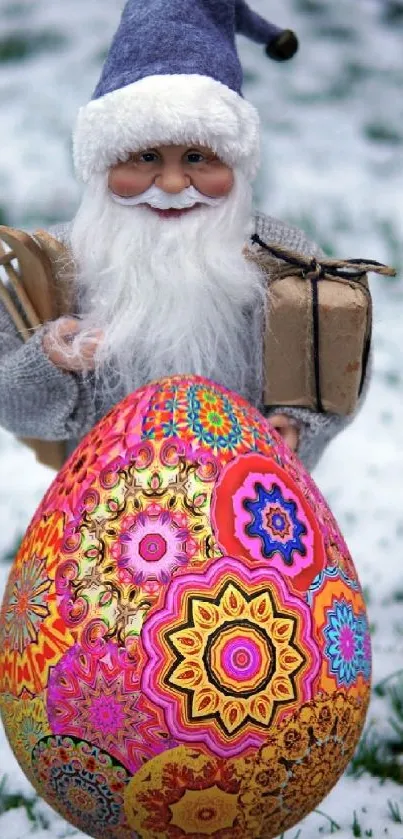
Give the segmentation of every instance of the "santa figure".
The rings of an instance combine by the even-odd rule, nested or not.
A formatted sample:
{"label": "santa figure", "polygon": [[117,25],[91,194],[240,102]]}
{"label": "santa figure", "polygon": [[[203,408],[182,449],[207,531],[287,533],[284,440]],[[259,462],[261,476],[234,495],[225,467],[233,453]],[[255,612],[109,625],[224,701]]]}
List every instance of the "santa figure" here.
{"label": "santa figure", "polygon": [[234,40],[239,32],[266,46],[267,55],[280,61],[291,57],[297,49],[296,35],[266,22],[241,0],[128,0],[92,100],[80,110],[74,133],[74,158],[77,175],[84,184],[83,198],[72,223],[52,230],[72,256],[73,314],[48,323],[23,345],[6,311],[0,308],[0,423],[17,436],[66,441],[68,453],[91,427],[128,393],[153,380],[172,374],[197,374],[235,391],[266,414],[309,469],[313,468],[329,440],[352,418],[278,405],[267,410],[262,401],[264,375],[262,347],[266,320],[267,277],[244,251],[252,236],[313,256],[321,252],[301,231],[252,209],[252,185],[259,166],[259,119],[255,108],[242,97],[242,71]]}

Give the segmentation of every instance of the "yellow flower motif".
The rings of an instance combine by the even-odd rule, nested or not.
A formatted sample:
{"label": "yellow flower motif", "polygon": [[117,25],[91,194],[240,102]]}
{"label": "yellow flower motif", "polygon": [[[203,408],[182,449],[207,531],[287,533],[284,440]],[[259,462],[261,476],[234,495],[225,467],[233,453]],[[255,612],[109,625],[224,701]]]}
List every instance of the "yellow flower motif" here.
{"label": "yellow flower motif", "polygon": [[248,818],[238,794],[241,784],[251,775],[251,767],[244,759],[224,760],[188,747],[180,746],[155,756],[138,770],[128,784],[125,791],[125,811],[134,835],[147,839],[199,838],[222,839],[229,836],[233,839],[254,839],[260,834],[253,828],[260,825],[260,821]]}
{"label": "yellow flower motif", "polygon": [[186,834],[205,834],[211,837],[217,830],[223,830],[233,825],[238,813],[237,794],[231,794],[220,789],[216,785],[205,790],[187,790],[182,798],[176,803],[170,805],[172,816],[171,825],[180,829]]}
{"label": "yellow flower motif", "polygon": [[170,643],[180,657],[169,677],[169,684],[191,695],[190,706],[193,720],[217,715],[225,732],[230,735],[240,729],[247,721],[267,727],[272,720],[275,709],[294,700],[296,696],[294,677],[305,661],[293,642],[295,616],[288,614],[278,614],[268,591],[260,592],[250,598],[231,583],[225,588],[218,604],[195,598],[191,600],[191,626],[169,633]]}
{"label": "yellow flower motif", "polygon": [[0,711],[7,736],[16,758],[21,767],[33,785],[35,785],[35,778],[32,772],[31,757],[33,749],[41,738],[51,733],[46,710],[46,700],[45,693],[43,693],[32,699],[27,696],[17,699],[7,694],[0,694]]}

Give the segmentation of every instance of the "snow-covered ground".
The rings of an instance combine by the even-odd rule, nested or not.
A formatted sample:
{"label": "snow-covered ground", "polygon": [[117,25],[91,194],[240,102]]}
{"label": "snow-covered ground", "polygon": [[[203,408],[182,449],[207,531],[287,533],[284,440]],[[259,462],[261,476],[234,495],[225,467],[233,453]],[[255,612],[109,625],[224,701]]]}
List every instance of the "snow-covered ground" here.
{"label": "snow-covered ground", "polygon": [[[264,127],[263,161],[256,194],[257,203],[263,210],[300,224],[328,250],[342,257],[366,257],[393,264],[401,270],[403,259],[403,0],[250,0],[254,8],[276,22],[297,29],[301,42],[300,54],[288,67],[269,62],[258,46],[241,41],[240,46],[246,70],[245,94],[258,106]],[[97,80],[104,51],[118,21],[122,0],[67,0],[0,0],[0,222],[27,228],[72,216],[80,194],[72,174],[70,133],[78,107],[88,99]],[[371,278],[375,306],[375,370],[366,405],[352,427],[332,444],[314,475],[345,533],[368,598],[368,610],[373,629],[374,683],[403,667],[402,565],[403,561],[403,282],[400,274],[396,280]],[[358,780],[345,776],[315,813],[285,835],[284,839],[311,839],[332,834],[340,839],[363,836],[403,839],[403,824],[392,819],[390,801],[403,812],[403,787],[388,781],[384,786],[366,774]],[[52,474],[35,463],[32,455],[5,433],[0,431],[0,555],[6,555],[23,532],[50,481]],[[7,791],[33,793],[0,734],[0,775],[7,774]],[[24,807],[0,814],[0,837],[23,839],[34,830]],[[44,827],[35,828],[36,839],[51,839],[75,833],[45,805],[38,806]],[[380,729],[388,727],[388,705],[375,696],[369,715]],[[9,565],[0,562],[0,589],[4,585]],[[21,59],[5,61],[11,47]]]}

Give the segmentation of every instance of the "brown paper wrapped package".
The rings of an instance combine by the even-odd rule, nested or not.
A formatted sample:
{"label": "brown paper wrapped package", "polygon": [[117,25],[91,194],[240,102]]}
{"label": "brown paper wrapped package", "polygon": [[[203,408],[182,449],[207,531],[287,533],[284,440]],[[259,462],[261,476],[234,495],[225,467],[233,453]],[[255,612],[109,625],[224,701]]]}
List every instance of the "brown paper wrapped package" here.
{"label": "brown paper wrapped package", "polygon": [[[332,278],[310,279],[299,276],[285,276],[271,279],[268,289],[268,318],[264,351],[265,376],[264,405],[271,406],[305,407],[313,410],[345,415],[352,413],[356,408],[368,354],[371,334],[371,301],[366,277],[355,283]],[[315,282],[317,286],[317,310],[315,327]],[[317,337],[317,352],[315,358],[315,328]]]}
{"label": "brown paper wrapped package", "polygon": [[267,279],[267,312],[264,342],[264,388],[263,399],[265,408],[293,407],[345,416],[354,413],[360,396],[370,349],[372,326],[372,303],[367,276],[369,271],[386,276],[395,276],[395,270],[377,262],[366,260],[335,260],[324,257],[319,259],[290,251],[275,244],[265,243],[255,234],[251,239],[256,247],[246,249],[245,254],[265,272]]}

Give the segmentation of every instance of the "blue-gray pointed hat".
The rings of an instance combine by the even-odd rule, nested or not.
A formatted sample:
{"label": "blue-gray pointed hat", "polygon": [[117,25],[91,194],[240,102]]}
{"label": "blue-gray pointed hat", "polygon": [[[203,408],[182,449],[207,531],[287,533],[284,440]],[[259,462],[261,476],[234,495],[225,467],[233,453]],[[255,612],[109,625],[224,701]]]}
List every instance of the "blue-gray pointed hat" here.
{"label": "blue-gray pointed hat", "polygon": [[80,110],[74,136],[74,153],[77,172],[85,182],[95,173],[103,171],[132,152],[153,145],[165,143],[199,143],[210,147],[230,165],[240,167],[250,178],[255,174],[259,160],[259,121],[256,109],[242,97],[242,70],[234,38],[238,32],[265,46],[268,55],[278,60],[289,58],[297,49],[297,37],[289,30],[283,30],[269,23],[250,9],[245,0],[128,0],[91,102]]}

